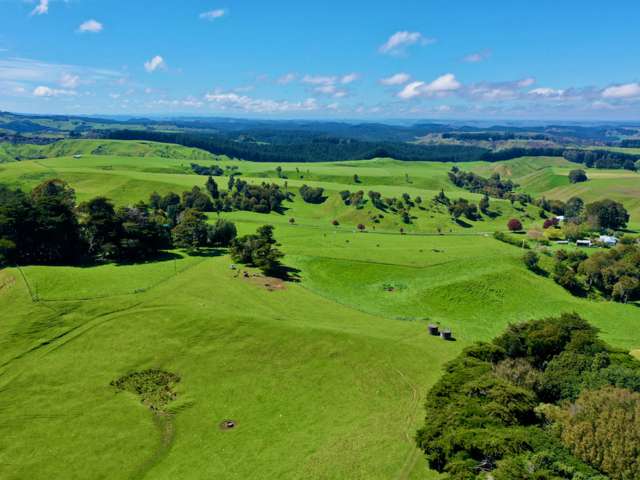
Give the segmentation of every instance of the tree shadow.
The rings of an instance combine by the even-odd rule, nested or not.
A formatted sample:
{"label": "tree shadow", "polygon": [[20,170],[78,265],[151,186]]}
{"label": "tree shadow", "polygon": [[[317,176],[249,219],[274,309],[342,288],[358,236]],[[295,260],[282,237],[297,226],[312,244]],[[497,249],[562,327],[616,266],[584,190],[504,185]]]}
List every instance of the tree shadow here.
{"label": "tree shadow", "polygon": [[218,257],[223,255],[227,252],[221,248],[202,248],[195,250],[186,252],[189,256],[196,257]]}
{"label": "tree shadow", "polygon": [[464,228],[472,228],[472,225],[468,223],[461,219],[455,219],[456,224]]}
{"label": "tree shadow", "polygon": [[301,270],[296,268],[280,264],[269,272],[269,275],[287,282],[300,282],[300,274]]}

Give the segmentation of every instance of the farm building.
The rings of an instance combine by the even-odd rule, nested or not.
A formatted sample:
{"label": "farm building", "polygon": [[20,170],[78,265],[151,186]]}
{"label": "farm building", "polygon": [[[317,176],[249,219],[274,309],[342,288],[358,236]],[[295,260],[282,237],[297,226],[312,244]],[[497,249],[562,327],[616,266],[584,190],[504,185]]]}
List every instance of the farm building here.
{"label": "farm building", "polygon": [[604,235],[600,235],[598,239],[598,241],[608,246],[614,246],[618,243],[618,239],[614,236]]}
{"label": "farm building", "polygon": [[587,239],[582,239],[584,240],[577,240],[576,242],[576,246],[581,247],[591,247],[592,245],[592,244],[591,240]]}

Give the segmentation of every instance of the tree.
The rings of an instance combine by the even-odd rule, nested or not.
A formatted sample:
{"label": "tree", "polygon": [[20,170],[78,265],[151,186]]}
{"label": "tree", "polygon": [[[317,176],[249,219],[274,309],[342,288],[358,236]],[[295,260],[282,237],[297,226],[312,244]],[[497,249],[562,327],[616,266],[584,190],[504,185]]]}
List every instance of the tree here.
{"label": "tree", "polygon": [[606,387],[595,391],[586,390],[579,397],[575,403],[556,415],[561,431],[562,442],[578,457],[608,475],[613,479],[620,480],[640,478],[640,464],[637,460],[640,456],[640,398],[640,394],[622,388]]}
{"label": "tree", "polygon": [[489,210],[490,204],[489,197],[486,193],[482,198],[479,203],[479,208],[482,213],[487,214]]}
{"label": "tree", "polygon": [[332,225],[335,226],[339,226],[339,221],[335,219],[332,221]]}
{"label": "tree", "polygon": [[[191,191],[184,192],[182,196],[182,203],[185,209],[194,209],[198,210],[202,212],[213,212],[213,205],[211,199],[207,195],[203,193],[200,187],[194,186]],[[209,185],[207,182],[207,188]]]}
{"label": "tree", "polygon": [[361,183],[361,181],[358,175],[356,174],[354,174],[353,179],[354,183]]}
{"label": "tree", "polygon": [[234,261],[254,266],[259,268],[266,274],[270,274],[277,273],[280,266],[280,260],[284,255],[274,246],[276,242],[273,236],[273,226],[269,225],[265,225],[258,228],[256,234],[252,234],[237,238],[232,241],[230,247],[230,254]]}
{"label": "tree", "polygon": [[325,201],[327,197],[324,197],[324,189],[321,187],[314,188],[310,187],[305,184],[300,187],[299,191],[301,196],[306,203],[319,204]]}
{"label": "tree", "polygon": [[81,224],[81,229],[82,235],[88,247],[88,253],[93,256],[104,258],[111,258],[117,256],[118,252],[118,245],[123,232],[121,220],[117,216],[113,205],[109,200],[104,197],[98,197],[83,203],[78,208],[78,212],[82,215]]}
{"label": "tree", "polygon": [[574,169],[576,170],[571,170],[568,176],[569,178],[570,183],[575,183],[586,182],[588,179],[585,171],[581,169]]}
{"label": "tree", "polygon": [[357,229],[362,232],[364,231],[366,227],[365,226],[364,224],[360,223],[358,224],[357,225]]}
{"label": "tree", "polygon": [[215,200],[219,198],[220,194],[217,183],[215,181],[212,176],[209,176],[205,185],[208,192],[211,197],[211,198]]}
{"label": "tree", "polygon": [[179,222],[172,230],[172,234],[173,242],[176,247],[183,248],[190,250],[197,249],[207,245],[208,232],[205,215],[197,209],[189,208],[182,213],[180,217]]}
{"label": "tree", "polygon": [[521,231],[523,227],[523,226],[520,220],[513,218],[508,221],[507,226],[509,230],[514,232],[517,231]]}
{"label": "tree", "polygon": [[577,197],[571,197],[567,202],[565,208],[565,216],[571,219],[579,219],[583,213],[584,207],[584,202],[581,198]]}
{"label": "tree", "polygon": [[32,260],[38,263],[66,263],[74,261],[82,250],[79,227],[76,215],[74,211],[75,205],[75,191],[65,182],[58,179],[44,181],[32,190],[31,196],[34,218],[33,230],[29,233],[30,237]]}
{"label": "tree", "polygon": [[226,247],[230,245],[233,240],[237,237],[237,230],[235,224],[227,220],[219,218],[214,225],[207,225],[207,243],[211,246]]}
{"label": "tree", "polygon": [[616,230],[625,228],[630,218],[628,213],[624,206],[620,203],[609,199],[602,200],[587,204],[585,214],[588,221],[592,228],[601,230],[608,229]]}

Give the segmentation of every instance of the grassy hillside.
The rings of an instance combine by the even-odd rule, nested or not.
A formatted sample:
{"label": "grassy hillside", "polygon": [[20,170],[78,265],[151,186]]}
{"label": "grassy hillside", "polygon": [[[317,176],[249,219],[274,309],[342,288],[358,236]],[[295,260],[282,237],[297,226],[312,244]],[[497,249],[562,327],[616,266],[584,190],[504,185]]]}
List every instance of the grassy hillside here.
{"label": "grassy hillside", "polygon": [[212,159],[213,155],[201,150],[176,145],[145,141],[139,141],[123,142],[107,140],[62,140],[54,143],[43,145],[0,143],[0,162],[58,157],[67,157],[77,155],[112,155],[132,157],[154,157],[193,160],[203,160]]}
{"label": "grassy hillside", "polygon": [[[395,197],[405,192],[428,199],[444,188],[448,196],[480,197],[451,186],[447,178],[448,164],[379,161],[285,166],[288,188],[295,192],[304,183],[326,187],[329,194],[326,203],[310,206],[297,196],[284,214],[224,213],[244,234],[267,222],[273,224],[288,266],[299,270],[300,281],[274,285],[266,278],[240,275],[224,251],[197,257],[174,251],[160,262],[89,267],[28,267],[0,270],[0,477],[10,479],[91,478],[263,478],[436,479],[413,444],[413,434],[422,421],[424,392],[438,379],[443,365],[472,341],[492,338],[510,322],[576,311],[600,328],[607,342],[628,350],[640,350],[639,307],[575,298],[552,281],[524,269],[521,249],[495,241],[487,232],[503,227],[509,217],[535,217],[536,209],[517,211],[506,201],[491,202],[503,215],[459,226],[443,210],[414,208],[417,219],[405,229],[418,235],[400,235],[398,216],[385,215],[378,225],[371,222],[370,204],[359,210],[343,205],[337,193],[341,190],[373,189]],[[152,192],[183,191],[206,180],[189,172],[190,157],[124,156],[127,144],[122,142],[117,153],[61,157],[2,164],[0,182],[28,188],[53,175],[71,182],[80,200],[104,194],[122,205],[146,198]],[[570,185],[562,183],[572,165],[560,159],[523,159],[495,164],[473,163],[468,167],[484,175],[494,171],[509,175],[531,193],[564,196]],[[119,392],[109,383],[128,373],[151,368],[163,369],[181,376],[167,417],[155,416],[134,394]],[[197,163],[236,166],[248,181],[277,181],[276,165],[204,159]],[[614,180],[589,171],[584,196],[620,195],[628,205],[635,205]],[[456,341],[447,343],[426,333],[428,322],[452,327]],[[237,421],[237,428],[223,431],[218,425],[225,419]],[[368,233],[355,233],[354,224],[365,222]],[[78,145],[85,153],[96,146]],[[356,173],[363,183],[352,182]]]}

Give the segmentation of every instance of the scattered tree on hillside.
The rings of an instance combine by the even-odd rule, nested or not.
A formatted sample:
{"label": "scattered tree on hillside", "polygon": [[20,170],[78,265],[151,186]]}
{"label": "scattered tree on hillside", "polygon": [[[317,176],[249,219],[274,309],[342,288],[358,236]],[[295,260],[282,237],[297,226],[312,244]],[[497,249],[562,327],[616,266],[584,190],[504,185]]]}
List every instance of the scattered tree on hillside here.
{"label": "scattered tree on hillside", "polygon": [[520,220],[513,218],[508,221],[507,226],[509,230],[513,232],[518,231],[522,231],[523,227],[523,226]]}
{"label": "scattered tree on hillside", "polygon": [[587,220],[592,228],[599,230],[603,230],[607,229],[618,230],[626,227],[629,220],[629,215],[627,211],[621,203],[608,199],[604,199],[586,205],[585,214]]}
{"label": "scattered tree on hillside", "polygon": [[300,187],[299,191],[301,196],[306,203],[318,204],[322,203],[327,199],[324,195],[324,189],[321,187],[315,187],[317,188],[310,187],[305,184]]}
{"label": "scattered tree on hillside", "polygon": [[280,260],[284,255],[274,246],[276,242],[273,236],[273,226],[269,225],[265,225],[258,228],[256,234],[251,234],[236,238],[231,242],[230,253],[234,261],[254,266],[259,268],[266,274],[272,274],[276,273],[280,266]]}
{"label": "scattered tree on hillside", "polygon": [[568,175],[570,183],[577,183],[586,182],[588,179],[585,171],[581,169],[575,169],[570,171],[569,175]]}

